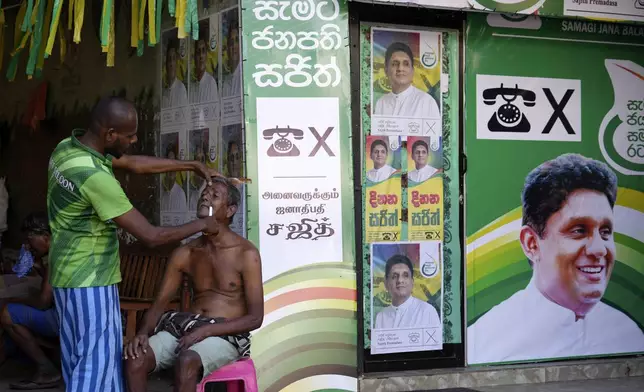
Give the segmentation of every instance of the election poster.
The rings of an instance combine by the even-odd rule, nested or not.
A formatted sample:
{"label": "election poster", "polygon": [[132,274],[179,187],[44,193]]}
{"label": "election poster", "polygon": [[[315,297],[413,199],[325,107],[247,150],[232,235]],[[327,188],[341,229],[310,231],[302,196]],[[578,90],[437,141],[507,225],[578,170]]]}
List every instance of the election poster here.
{"label": "election poster", "polygon": [[443,172],[442,167],[443,161],[441,143],[441,137],[407,137],[407,196],[409,216],[408,221],[408,240],[441,240],[443,236]]}
{"label": "election poster", "polygon": [[441,34],[437,32],[378,28],[374,27],[371,31],[372,46],[371,83],[371,134],[402,136],[412,135],[421,136],[440,135],[442,126],[440,90],[441,86]]}
{"label": "election poster", "polygon": [[367,157],[365,191],[366,195],[365,218],[366,242],[383,241],[396,241],[401,239],[402,217],[402,208],[401,167],[402,163],[399,137],[393,137],[394,143],[390,143],[391,138],[374,136],[368,136],[366,146],[365,157]]}
{"label": "election poster", "polygon": [[644,52],[640,26],[611,24],[603,22],[529,17],[512,21],[499,15],[471,14],[469,18],[466,41],[466,94],[467,106],[466,139],[468,160],[466,209],[467,261],[467,362],[471,365],[543,361],[585,357],[629,355],[644,352],[644,308],[640,305],[644,292],[644,85]]}
{"label": "election poster", "polygon": [[405,242],[375,243],[371,244],[372,324],[371,339],[372,337],[371,354],[378,354],[436,350],[442,349],[442,241],[426,241],[424,242]]}

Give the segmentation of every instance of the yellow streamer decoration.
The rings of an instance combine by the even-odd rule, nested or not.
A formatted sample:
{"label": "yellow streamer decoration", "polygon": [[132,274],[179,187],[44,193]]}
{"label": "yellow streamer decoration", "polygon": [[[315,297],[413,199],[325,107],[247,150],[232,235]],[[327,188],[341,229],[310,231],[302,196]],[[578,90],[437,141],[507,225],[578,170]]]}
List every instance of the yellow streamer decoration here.
{"label": "yellow streamer decoration", "polygon": [[107,67],[114,67],[115,61],[115,17],[114,4],[112,1],[110,15],[110,22],[108,38],[107,63]]}
{"label": "yellow streamer decoration", "polygon": [[[51,54],[55,40],[55,36],[54,32],[58,30],[60,16],[62,8],[63,2],[65,0],[54,0],[53,11],[53,16],[51,22],[49,37],[46,48],[45,54],[45,58],[48,58]],[[61,56],[61,60],[62,58],[65,56]]]}
{"label": "yellow streamer decoration", "polygon": [[138,15],[139,13],[139,9],[138,0],[131,0],[131,10],[132,14],[131,21],[131,33],[130,46],[134,48],[138,47],[139,35],[139,29],[138,25],[139,23],[139,19]]}
{"label": "yellow streamer decoration", "polygon": [[156,7],[155,0],[149,0],[148,3],[149,30],[148,28],[149,34],[149,46],[153,46],[157,44],[156,28]]}
{"label": "yellow streamer decoration", "polygon": [[178,38],[181,39],[188,37],[185,28],[185,19],[187,7],[187,0],[176,0],[176,26],[178,29]]}
{"label": "yellow streamer decoration", "polygon": [[74,3],[74,30],[73,43],[81,43],[81,33],[83,25],[84,20],[85,0],[72,0]]}
{"label": "yellow streamer decoration", "polygon": [[145,11],[147,3],[147,0],[140,0],[140,7],[138,17],[139,17],[138,26],[138,36],[139,40],[143,40],[144,38],[145,22]]}
{"label": "yellow streamer decoration", "polygon": [[73,24],[74,8],[74,5],[76,0],[69,0],[68,5],[68,13],[67,28],[68,30],[72,30]]}

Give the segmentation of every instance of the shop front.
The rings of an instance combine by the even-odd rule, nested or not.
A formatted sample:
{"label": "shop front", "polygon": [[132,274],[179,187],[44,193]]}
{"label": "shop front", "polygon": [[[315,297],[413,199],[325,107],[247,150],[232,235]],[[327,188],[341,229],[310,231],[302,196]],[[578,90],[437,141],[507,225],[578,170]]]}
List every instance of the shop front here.
{"label": "shop front", "polygon": [[[136,101],[140,119],[138,153],[202,162],[228,176],[252,180],[239,187],[245,197],[231,227],[260,248],[265,301],[264,324],[254,332],[252,354],[261,391],[332,391],[415,390],[644,375],[644,307],[644,23],[644,3],[640,0],[583,1],[563,0],[476,0],[362,1],[328,0],[212,2],[179,0],[167,2],[112,2],[116,11],[87,12],[82,44],[74,34],[78,12],[71,7],[56,30],[51,60],[41,60],[20,47],[24,17],[28,4],[0,13],[0,37],[5,37],[3,71],[12,82],[0,81],[0,119],[13,129],[2,141],[2,173],[8,176],[10,196],[8,244],[18,242],[10,229],[27,211],[44,206],[44,188],[17,188],[21,174],[39,177],[54,144],[86,118],[99,95],[118,93]],[[159,225],[177,225],[193,220],[203,180],[187,172],[145,179],[124,176],[119,180],[136,207]],[[29,108],[29,122],[22,116],[44,80],[50,90],[43,117]],[[54,8],[43,7],[41,26],[51,25]],[[47,46],[33,48],[45,58]],[[123,233],[124,245],[135,240]]]}

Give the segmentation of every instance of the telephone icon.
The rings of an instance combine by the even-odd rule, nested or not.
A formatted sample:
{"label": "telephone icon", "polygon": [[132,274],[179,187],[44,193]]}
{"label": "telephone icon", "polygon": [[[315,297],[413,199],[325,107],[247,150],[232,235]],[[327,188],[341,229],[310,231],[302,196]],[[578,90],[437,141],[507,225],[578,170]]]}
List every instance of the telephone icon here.
{"label": "telephone icon", "polygon": [[532,91],[518,88],[518,83],[514,88],[508,87],[504,87],[502,83],[500,88],[491,88],[483,91],[483,100],[486,105],[495,105],[499,95],[506,102],[499,107],[489,120],[488,125],[488,129],[492,132],[511,132],[526,133],[530,131],[531,125],[523,112],[513,103],[518,97],[522,98],[523,104],[527,107],[533,107],[536,103],[536,94]]}
{"label": "telephone icon", "polygon": [[635,8],[642,9],[644,9],[644,0],[635,0]]}
{"label": "telephone icon", "polygon": [[276,134],[279,138],[273,142],[267,151],[267,155],[271,157],[285,157],[289,156],[291,157],[300,155],[300,152],[297,146],[287,137],[291,136],[296,140],[302,140],[304,136],[304,132],[299,129],[292,129],[289,127],[283,128],[276,127],[272,129],[267,129],[263,131],[263,137],[267,140],[272,140]]}

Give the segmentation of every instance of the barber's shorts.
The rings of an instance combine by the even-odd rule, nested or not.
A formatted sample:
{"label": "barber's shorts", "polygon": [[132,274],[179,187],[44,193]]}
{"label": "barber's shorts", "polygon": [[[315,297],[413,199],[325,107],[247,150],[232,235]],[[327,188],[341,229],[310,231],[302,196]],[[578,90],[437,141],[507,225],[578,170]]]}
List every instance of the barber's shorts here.
{"label": "barber's shorts", "polygon": [[38,335],[45,337],[58,337],[59,335],[58,318],[55,307],[45,310],[41,310],[22,304],[17,304],[11,303],[7,305],[7,309],[13,323],[23,326]]}
{"label": "barber's shorts", "polygon": [[[209,337],[189,347],[189,350],[194,351],[200,356],[203,368],[203,377],[222,367],[239,359],[240,355],[235,347],[227,341],[218,337]],[[149,338],[149,345],[155,355],[156,361],[156,366],[155,371],[172,367],[177,359],[178,355],[175,351],[179,342],[174,336],[164,330]]]}

